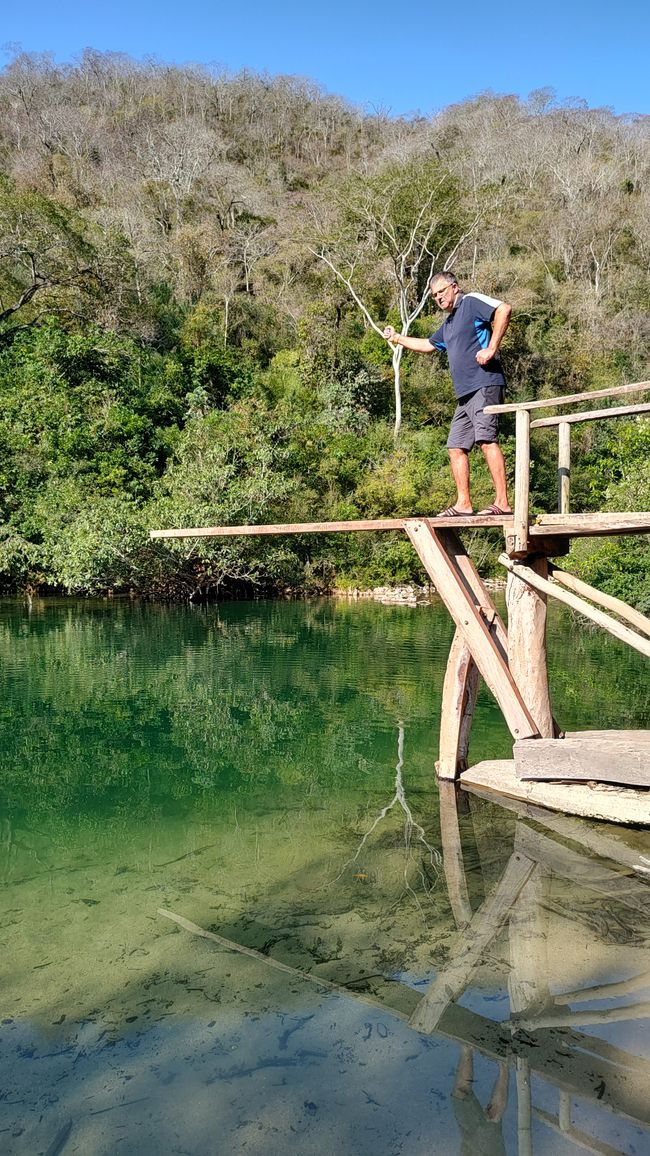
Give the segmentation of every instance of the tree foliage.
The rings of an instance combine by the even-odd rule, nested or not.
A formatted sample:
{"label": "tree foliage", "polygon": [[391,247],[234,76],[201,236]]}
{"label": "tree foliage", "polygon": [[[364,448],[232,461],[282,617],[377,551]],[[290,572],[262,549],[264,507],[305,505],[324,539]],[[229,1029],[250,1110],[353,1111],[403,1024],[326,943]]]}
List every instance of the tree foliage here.
{"label": "tree foliage", "polygon": [[[410,552],[365,539],[150,543],[149,526],[431,513],[453,496],[444,445],[453,399],[445,364],[399,351],[398,364],[377,332],[388,321],[421,336],[438,327],[426,290],[431,268],[452,264],[460,282],[511,301],[515,312],[503,346],[511,398],[541,398],[646,378],[650,332],[650,168],[647,117],[617,117],[607,110],[558,103],[547,90],[524,99],[485,94],[426,119],[366,114],[304,80],[171,67],[88,50],[75,64],[58,65],[48,56],[17,55],[0,74],[0,571],[6,589],[29,585],[79,591],[113,588],[174,597],[226,589],[310,588],[422,576]],[[645,425],[580,427],[571,490],[582,509],[647,507]],[[650,600],[644,547],[590,549],[583,543],[574,553],[585,573],[642,603]],[[556,444],[542,431],[533,443],[532,494],[538,509],[554,508]],[[478,461],[474,481],[476,501],[491,499],[489,481]],[[404,412],[399,442],[390,437],[396,404]],[[505,422],[505,456],[511,461],[511,430]]]}

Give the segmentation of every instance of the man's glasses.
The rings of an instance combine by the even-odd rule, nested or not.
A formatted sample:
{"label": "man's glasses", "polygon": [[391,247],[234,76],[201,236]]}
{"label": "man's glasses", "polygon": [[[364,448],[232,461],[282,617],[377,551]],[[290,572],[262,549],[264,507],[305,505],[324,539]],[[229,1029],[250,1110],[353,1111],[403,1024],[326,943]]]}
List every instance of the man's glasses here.
{"label": "man's glasses", "polygon": [[437,301],[443,297],[449,290],[454,288],[453,284],[447,284],[443,289],[436,291],[432,293],[433,298]]}

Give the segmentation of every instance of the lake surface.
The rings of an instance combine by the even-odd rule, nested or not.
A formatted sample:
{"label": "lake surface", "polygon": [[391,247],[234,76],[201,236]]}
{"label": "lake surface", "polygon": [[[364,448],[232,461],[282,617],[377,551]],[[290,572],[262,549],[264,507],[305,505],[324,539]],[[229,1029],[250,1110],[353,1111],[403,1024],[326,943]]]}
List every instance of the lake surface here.
{"label": "lake surface", "polygon": [[[474,795],[437,790],[434,773],[442,680],[453,627],[442,606],[394,607],[326,600],[302,603],[231,603],[202,610],[64,601],[0,602],[0,945],[0,1152],[10,1154],[330,1154],[571,1154],[591,1150],[632,1155],[650,1153],[650,840],[647,833],[491,804]],[[549,629],[555,716],[565,729],[650,728],[650,684],[647,660],[554,610]],[[498,710],[482,688],[474,723],[471,759],[510,757],[511,742]]]}

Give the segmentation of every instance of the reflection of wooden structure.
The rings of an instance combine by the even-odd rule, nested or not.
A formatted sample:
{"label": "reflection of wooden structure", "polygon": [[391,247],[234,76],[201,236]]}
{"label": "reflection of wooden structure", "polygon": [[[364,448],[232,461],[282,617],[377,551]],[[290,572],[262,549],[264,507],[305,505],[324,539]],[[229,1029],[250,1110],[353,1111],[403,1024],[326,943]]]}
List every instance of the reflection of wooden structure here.
{"label": "reflection of wooden structure", "polygon": [[[607,1024],[650,1017],[650,948],[626,948],[623,934],[618,965],[633,970],[629,977],[596,984],[589,976],[572,991],[563,981],[569,967],[566,955],[552,952],[553,908],[551,893],[553,879],[568,880],[572,887],[631,910],[636,928],[650,932],[650,889],[639,876],[635,850],[612,833],[593,830],[571,818],[513,803],[519,814],[513,852],[494,891],[474,914],[469,908],[455,786],[442,783],[441,788],[441,820],[445,873],[453,912],[461,914],[458,945],[450,961],[411,1014],[410,1025],[426,1033],[443,1030],[460,997],[472,982],[473,971],[488,955],[493,962],[499,951],[494,941],[507,924],[509,951],[504,957],[511,1015],[497,1026],[510,1036],[508,1061],[516,1068],[520,1156],[533,1153],[532,1126],[534,1118],[588,1151],[617,1153],[571,1123],[572,1097],[579,1096],[596,1114],[604,1107],[645,1127],[650,1127],[647,1089],[650,1084],[650,1057],[631,1053],[605,1039]],[[533,1075],[558,1089],[558,1110],[556,1115],[535,1106],[530,1084]],[[561,922],[571,915],[567,909],[560,914],[560,935],[567,943],[571,935]],[[612,920],[612,946],[617,947],[617,920]],[[501,1058],[501,1050],[483,1052]],[[579,845],[590,843],[588,855]],[[461,1031],[458,1042],[467,1042]]]}
{"label": "reflection of wooden structure", "polygon": [[[514,764],[505,774],[501,764],[484,764],[490,786],[494,787],[494,773],[503,773],[510,794],[521,779],[520,793],[527,797],[526,778],[561,780],[563,762],[569,754],[572,779],[612,781],[606,767],[616,759],[615,782],[627,784],[608,813],[606,791],[596,813],[619,822],[650,823],[650,764],[646,756],[647,745],[638,741],[638,731],[608,736],[591,732],[588,742],[573,734],[568,745],[551,714],[546,657],[546,596],[559,598],[650,658],[650,620],[617,599],[606,596],[549,563],[549,557],[565,554],[571,537],[650,533],[650,513],[569,514],[570,426],[576,422],[650,411],[650,404],[576,413],[567,417],[530,420],[530,411],[603,397],[650,390],[650,381],[563,398],[489,408],[516,414],[515,500],[513,514],[495,517],[413,518],[153,530],[152,539],[403,530],[408,536],[436,590],[457,624],[444,683],[438,773],[440,779],[454,779],[467,769],[470,731],[479,681],[482,677],[499,704],[514,741]],[[508,571],[508,627],[507,631],[458,533],[461,528],[503,527],[506,549],[500,559]],[[529,517],[530,429],[556,424],[559,432],[558,480],[559,513]],[[581,814],[592,815],[587,787],[556,782],[548,793],[546,805]],[[594,773],[593,745],[600,745],[599,765]],[[537,782],[536,801],[543,802],[544,782]],[[473,783],[480,777],[482,765],[472,768]]]}
{"label": "reflection of wooden structure", "polygon": [[[304,972],[205,929],[164,908],[158,912],[186,930],[294,980],[301,980],[395,1015],[421,1034],[433,1034],[513,1070],[517,1101],[519,1156],[533,1156],[537,1134],[547,1128],[593,1153],[622,1156],[572,1121],[573,1101],[578,1100],[589,1125],[597,1125],[604,1111],[650,1132],[650,1048],[644,1056],[607,1038],[611,1025],[650,1017],[650,889],[639,875],[637,851],[610,828],[597,830],[571,818],[513,803],[518,816],[512,852],[501,875],[475,911],[470,900],[471,886],[464,869],[464,837],[492,842],[490,832],[473,829],[471,797],[451,783],[442,782],[440,794],[445,878],[459,934],[448,961],[424,994],[399,981],[372,974],[342,983],[313,971]],[[585,956],[557,949],[583,934],[597,953],[600,946],[616,976],[592,972]],[[510,1008],[505,1018],[493,1019],[462,1004],[483,993],[492,994],[506,991]],[[582,924],[572,901],[576,896],[591,896],[600,920],[597,932]],[[540,1084],[557,1094],[557,1112],[538,1105]],[[635,931],[633,943],[616,912],[627,911]],[[572,889],[563,905],[553,896],[558,884]],[[600,915],[608,907],[613,910],[609,925]],[[647,1041],[647,1034],[638,1031],[635,1040]]]}

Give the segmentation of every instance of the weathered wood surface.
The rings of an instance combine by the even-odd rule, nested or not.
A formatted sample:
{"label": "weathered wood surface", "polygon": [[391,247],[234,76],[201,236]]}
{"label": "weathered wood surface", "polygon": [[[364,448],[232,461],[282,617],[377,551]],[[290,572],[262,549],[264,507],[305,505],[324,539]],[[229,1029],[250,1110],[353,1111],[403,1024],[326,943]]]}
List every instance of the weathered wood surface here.
{"label": "weathered wood surface", "polygon": [[[382,532],[400,530],[405,530],[409,522],[421,522],[420,518],[394,518],[392,519],[367,519],[361,520],[226,526],[198,527],[150,530],[149,534],[152,539],[195,537],[217,537],[354,532]],[[448,518],[433,517],[426,519],[436,526],[459,528],[492,528],[512,524],[512,515],[494,516],[480,516],[475,514]]]}
{"label": "weathered wood surface", "polygon": [[650,403],[643,403],[631,406],[614,407],[597,410],[582,411],[575,414],[538,419],[531,421],[531,428],[537,428],[557,426],[567,423],[573,424],[583,422],[622,416],[632,416],[636,414],[650,412]]}
{"label": "weathered wood surface", "polygon": [[570,503],[571,446],[571,427],[566,421],[560,421],[558,432],[558,512],[565,515],[569,513]]}
{"label": "weathered wood surface", "polygon": [[470,732],[477,697],[480,675],[463,635],[457,629],[450,649],[443,686],[439,746],[439,758],[436,764],[437,776],[443,780],[454,780],[459,772],[467,767]]}
{"label": "weathered wood surface", "polygon": [[603,512],[605,513],[542,514],[537,516],[534,523],[530,524],[529,531],[533,544],[536,537],[574,536],[606,536],[620,534],[635,534],[650,533],[650,512]]}
{"label": "weathered wood surface", "polygon": [[514,537],[514,548],[517,553],[527,552],[529,519],[530,454],[530,417],[526,410],[518,410],[516,416],[516,450],[515,473],[514,516],[512,532]]}
{"label": "weathered wood surface", "polygon": [[650,619],[620,599],[600,591],[569,573],[554,565],[549,562],[549,576],[552,581],[560,583],[580,596],[595,602],[623,618],[640,631],[650,636]]}
{"label": "weathered wood surface", "polygon": [[650,391],[650,381],[645,381],[615,387],[569,395],[520,403],[507,403],[485,407],[485,412],[494,413],[507,413],[522,410],[528,411],[572,404],[599,398],[621,396],[636,393]]}
{"label": "weathered wood surface", "polygon": [[[550,702],[547,666],[546,635],[547,608],[545,595],[526,583],[520,582],[510,573],[508,579],[506,598],[508,610],[508,659],[511,673],[541,736],[551,738],[555,732]],[[529,567],[544,579],[548,573],[548,563],[545,557],[530,559]]]}
{"label": "weathered wood surface", "polygon": [[508,796],[521,801],[560,812],[616,823],[639,826],[650,826],[650,791],[611,785],[556,782],[522,781],[516,776],[514,760],[493,760],[481,762],[471,767],[460,776],[460,786],[485,796],[498,803],[501,796]]}
{"label": "weathered wood surface", "polygon": [[523,780],[560,781],[595,781],[613,783],[640,788],[650,788],[650,731],[592,731],[567,733],[564,738],[545,738],[535,741],[515,742],[513,752],[517,777]]}
{"label": "weathered wood surface", "polygon": [[[535,725],[514,682],[497,641],[480,608],[484,587],[470,560],[465,558],[463,572],[459,570],[458,555],[464,551],[456,535],[449,532],[439,533],[429,520],[407,522],[406,531],[438,593],[445,604],[464,639],[483,678],[495,697],[514,738],[526,738],[538,733]],[[473,590],[469,583],[470,566],[475,576]]]}
{"label": "weathered wood surface", "polygon": [[594,607],[588,602],[569,591],[537,574],[531,567],[512,560],[507,554],[501,554],[499,560],[517,579],[544,593],[550,594],[591,620],[617,638],[650,658],[650,641],[615,619]]}

